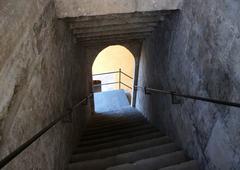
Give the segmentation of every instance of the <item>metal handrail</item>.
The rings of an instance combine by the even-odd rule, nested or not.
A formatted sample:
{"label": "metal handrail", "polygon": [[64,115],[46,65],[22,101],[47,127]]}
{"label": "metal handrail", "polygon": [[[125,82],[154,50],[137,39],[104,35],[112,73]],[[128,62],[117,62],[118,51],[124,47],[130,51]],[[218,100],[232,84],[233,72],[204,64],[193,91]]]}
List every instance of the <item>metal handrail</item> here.
{"label": "metal handrail", "polygon": [[122,74],[131,79],[132,79],[134,78],[125,73],[121,71]]}
{"label": "metal handrail", "polygon": [[121,84],[132,90],[132,87],[131,87],[126,84],[122,82],[120,82]]}
{"label": "metal handrail", "polygon": [[240,103],[225,101],[217,99],[204,97],[197,96],[191,95],[183,94],[168,90],[163,90],[151,88],[139,86],[134,86],[135,90],[140,89],[144,90],[146,94],[150,94],[147,92],[153,92],[165,94],[169,95],[174,96],[190,99],[202,101],[212,103],[219,104],[227,106],[237,107],[240,108]]}
{"label": "metal handrail", "polygon": [[94,74],[91,76],[98,76],[110,74],[116,74],[120,72],[118,71],[115,71],[111,72],[106,72],[104,73]]}
{"label": "metal handrail", "polygon": [[121,74],[122,74],[129,78],[133,80],[134,78],[130,76],[124,72],[120,69],[119,70],[119,71],[106,72],[97,74],[93,74],[92,76],[94,77],[95,76],[99,76],[103,75],[114,74],[118,73],[119,75],[119,81],[117,82],[104,83],[104,84],[93,85],[93,87],[105,86],[106,85],[119,84],[119,89],[121,88],[121,84],[128,88],[132,90],[133,88],[126,84],[121,81]]}
{"label": "metal handrail", "polygon": [[111,74],[115,74],[120,73],[131,79],[135,79],[124,72],[120,70],[122,69],[118,70],[120,71],[107,72],[96,74],[91,75],[93,76],[97,76]]}
{"label": "metal handrail", "polygon": [[120,83],[128,88],[132,90],[132,89],[133,88],[128,85],[122,82],[114,82],[110,83],[106,83],[102,84],[93,85],[93,87],[97,87],[109,85],[115,84],[119,84]]}
{"label": "metal handrail", "polygon": [[58,118],[52,122],[47,126],[40,131],[30,139],[26,142],[20,146],[14,151],[9,154],[4,158],[0,161],[0,169],[4,167],[15,158],[26,149],[37,140],[49,130],[53,127],[58,123],[63,120],[64,120],[64,118],[71,114],[71,113],[83,103],[93,96],[93,94],[90,94],[90,95],[81,100],[81,101],[72,107],[69,111]]}
{"label": "metal handrail", "polygon": [[93,87],[106,86],[106,85],[119,84],[119,82],[109,82],[111,83],[107,83],[101,84],[93,85]]}

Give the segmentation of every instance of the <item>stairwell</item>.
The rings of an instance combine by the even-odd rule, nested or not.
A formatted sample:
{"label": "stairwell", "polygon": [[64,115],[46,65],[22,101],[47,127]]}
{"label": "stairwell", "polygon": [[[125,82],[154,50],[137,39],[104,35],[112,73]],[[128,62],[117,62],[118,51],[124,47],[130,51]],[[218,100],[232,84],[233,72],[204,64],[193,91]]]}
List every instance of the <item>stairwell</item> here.
{"label": "stairwell", "polygon": [[[232,0],[227,1],[175,0],[44,0],[34,1],[30,0],[0,0],[0,142],[0,169],[7,170],[72,170],[76,169],[83,170],[105,169],[110,170],[173,169],[240,170],[240,147],[239,143],[240,125],[239,104],[240,78],[240,54],[239,50],[240,40],[240,31],[239,17],[240,1]],[[132,106],[117,109],[115,104],[115,111],[99,112],[92,116],[94,107],[92,91],[92,65],[98,54],[104,49],[113,45],[120,45],[128,49],[134,56],[135,64],[132,100]],[[117,100],[109,100],[111,105]],[[101,104],[106,104],[100,99]]]}
{"label": "stairwell", "polygon": [[139,111],[129,106],[116,111],[105,112],[94,115],[91,119],[81,141],[79,141],[79,145],[75,148],[68,166],[67,170],[141,170],[198,170],[198,165],[196,161],[192,160],[185,155],[183,150],[176,145],[170,138],[149,123],[142,115]]}

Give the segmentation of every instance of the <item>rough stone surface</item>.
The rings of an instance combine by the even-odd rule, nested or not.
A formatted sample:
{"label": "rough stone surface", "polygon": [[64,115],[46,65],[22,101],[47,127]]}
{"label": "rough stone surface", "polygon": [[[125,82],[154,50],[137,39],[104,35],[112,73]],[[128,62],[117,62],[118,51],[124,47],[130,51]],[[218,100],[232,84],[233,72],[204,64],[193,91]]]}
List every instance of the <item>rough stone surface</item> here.
{"label": "rough stone surface", "polygon": [[[176,91],[183,93],[232,101],[239,101],[240,97],[239,93],[240,89],[240,53],[239,49],[240,43],[240,24],[239,20],[240,12],[240,2],[235,0],[225,1],[227,0],[213,1],[189,0],[184,3],[182,11],[174,15],[159,26],[152,37],[143,43],[139,75],[139,85],[160,89],[164,89]],[[143,112],[152,122],[161,127],[179,142],[188,152],[190,156],[200,161],[203,168],[211,170],[227,170],[240,169],[240,140],[239,136],[240,132],[240,118],[239,109],[212,104],[191,100],[183,100],[183,103],[179,105],[171,105],[171,96],[161,95],[154,95],[146,96],[143,91],[138,91],[137,100],[137,108]]]}
{"label": "rough stone surface", "polygon": [[[188,161],[179,147],[154,127],[148,123],[148,121],[143,117],[139,111],[131,107],[127,106],[128,107],[123,107],[119,110],[97,113],[90,122],[82,138],[72,157],[68,170],[113,170],[155,170],[173,165],[174,165]],[[185,168],[190,170],[190,169],[198,170],[198,166],[195,162],[194,166],[190,164],[185,164]],[[156,141],[153,144],[152,141]]]}
{"label": "rough stone surface", "polygon": [[[129,48],[136,57],[136,69],[135,76],[140,85],[154,88],[174,90],[184,93],[233,101],[239,101],[240,81],[240,50],[240,24],[239,20],[240,12],[240,2],[233,0],[204,1],[198,0],[188,0],[183,3],[179,0],[136,0],[107,0],[101,1],[95,0],[55,0],[59,18],[71,17],[114,14],[121,13],[142,12],[152,10],[182,9],[179,13],[177,12],[160,24],[154,34],[143,44],[141,59],[139,52],[141,41],[126,41],[126,37],[116,40],[111,38],[97,46],[89,48],[85,51],[75,44],[72,35],[64,23],[56,19],[53,0],[0,0],[0,123],[0,131],[1,135],[0,154],[1,158],[31,137],[84,96],[91,90],[92,77],[87,75],[91,70],[92,63],[99,52],[108,45],[121,44]],[[138,91],[137,106],[152,122],[163,129],[183,146],[191,157],[199,160],[203,168],[211,170],[231,170],[240,169],[240,138],[239,109],[190,100],[185,100],[181,105],[171,105],[171,97],[163,95],[154,95],[146,96],[142,91]],[[86,123],[88,108],[79,110],[74,116],[74,122],[70,124],[61,123],[56,126],[10,164],[6,169],[54,169],[59,170],[63,169],[74,142],[73,138]],[[139,59],[140,61],[139,80],[138,75]],[[113,20],[116,25],[120,21]],[[87,59],[81,59],[86,55]]]}
{"label": "rough stone surface", "polygon": [[100,0],[102,1],[96,0],[55,0],[56,4],[57,16],[60,18],[73,17],[86,16],[103,15],[121,13],[126,13],[141,12],[148,11],[169,10],[173,10],[180,9],[182,4],[183,0],[147,0],[149,1],[143,0]]}
{"label": "rough stone surface", "polygon": [[[26,0],[19,1],[11,0],[4,0],[0,2],[0,88],[0,131],[1,135],[0,148],[0,157],[2,158],[15,149],[21,144],[25,142],[56,118],[65,113],[67,109],[89,93],[87,75],[82,58],[84,51],[75,44],[72,36],[65,23],[56,19],[54,3],[52,0],[40,0],[36,1]],[[13,170],[18,169],[34,169],[59,170],[64,169],[65,162],[68,161],[71,149],[74,145],[74,137],[79,135],[81,129],[85,124],[89,110],[88,107],[77,110],[73,115],[74,119],[73,123],[65,123],[61,122],[43,136],[29,148],[10,163],[5,169]]]}
{"label": "rough stone surface", "polygon": [[125,41],[130,40],[142,40],[152,32],[155,28],[158,23],[164,20],[165,16],[168,15],[169,11],[151,11],[147,12],[141,12],[113,14],[93,16],[83,16],[63,19],[68,23],[70,27],[77,39],[79,43],[84,44],[93,44],[93,43],[101,45],[104,43],[111,41],[113,42],[119,40]]}

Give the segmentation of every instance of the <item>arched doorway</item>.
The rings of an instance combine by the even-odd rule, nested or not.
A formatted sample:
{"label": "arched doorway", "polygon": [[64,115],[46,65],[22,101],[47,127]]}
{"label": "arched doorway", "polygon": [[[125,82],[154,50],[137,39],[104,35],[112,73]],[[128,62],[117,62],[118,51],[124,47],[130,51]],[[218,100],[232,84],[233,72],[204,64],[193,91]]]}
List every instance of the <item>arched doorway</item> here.
{"label": "arched doorway", "polygon": [[97,56],[92,66],[93,82],[94,82],[93,89],[94,92],[102,92],[118,90],[124,90],[131,104],[132,100],[132,97],[134,80],[135,64],[135,59],[133,55],[126,47],[119,45],[112,45],[114,46],[109,46],[102,50]]}

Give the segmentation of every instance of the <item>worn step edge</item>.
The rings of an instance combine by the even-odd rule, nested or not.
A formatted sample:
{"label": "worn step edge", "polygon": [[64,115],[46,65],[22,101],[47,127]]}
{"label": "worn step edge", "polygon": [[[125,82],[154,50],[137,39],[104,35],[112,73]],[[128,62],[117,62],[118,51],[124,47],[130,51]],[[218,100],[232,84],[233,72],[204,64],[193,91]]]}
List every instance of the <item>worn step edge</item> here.
{"label": "worn step edge", "polygon": [[103,126],[98,126],[86,127],[89,131],[91,130],[102,129],[118,127],[119,126],[128,125],[136,123],[140,122],[139,123],[147,122],[147,120],[145,119],[135,119],[137,120],[127,121],[116,123],[107,124]]}
{"label": "worn step edge", "polygon": [[121,117],[115,118],[116,117],[108,118],[103,118],[95,119],[91,118],[89,122],[89,124],[94,123],[94,124],[97,123],[102,124],[103,122],[103,124],[114,121],[115,122],[121,121],[134,119],[137,118],[144,118],[144,116],[140,115],[134,115],[132,116],[125,117]]}
{"label": "worn step edge", "polygon": [[116,123],[114,122],[102,125],[96,126],[86,127],[91,130],[92,128],[92,130],[96,129],[101,128],[111,127],[118,126],[126,124],[130,124],[138,122],[144,122],[147,120],[143,118],[139,119],[137,119],[131,120],[121,121]]}
{"label": "worn step edge", "polygon": [[115,130],[101,131],[99,133],[95,133],[90,135],[91,134],[85,134],[82,136],[82,140],[89,140],[94,138],[103,137],[114,135],[116,135],[126,133],[130,133],[140,130],[152,128],[150,129],[156,129],[156,130],[158,129],[149,124],[143,124],[141,125],[134,126],[127,128],[117,129]]}
{"label": "worn step edge", "polygon": [[112,121],[116,121],[129,119],[140,118],[144,118],[144,116],[139,114],[135,114],[135,115],[126,116],[122,116],[114,117],[116,116],[108,117],[95,118],[91,117],[91,119],[89,121],[90,124],[93,122],[106,123],[104,122]]}
{"label": "worn step edge", "polygon": [[100,150],[100,151],[84,153],[82,154],[76,154],[72,156],[71,161],[72,162],[88,160],[95,159],[99,159],[103,157],[106,157],[115,155],[120,154],[126,152],[130,152],[141,149],[142,147],[142,149],[154,146],[166,144],[171,142],[171,140],[169,137],[165,136],[163,137],[156,138],[154,139],[146,140],[132,144],[129,144],[117,147],[106,149]]}
{"label": "worn step edge", "polygon": [[153,132],[155,133],[150,133],[145,135],[137,136],[133,138],[120,140],[112,142],[103,143],[98,145],[92,146],[79,147],[77,148],[75,153],[77,153],[82,152],[82,153],[86,152],[95,151],[103,149],[110,148],[118,146],[124,146],[122,145],[130,144],[134,143],[138,141],[151,139],[159,137],[163,137],[163,135],[162,134],[158,132]]}
{"label": "worn step edge", "polygon": [[121,139],[125,139],[134,138],[135,136],[139,136],[147,134],[147,133],[158,132],[158,130],[151,128],[147,128],[149,129],[145,129],[141,131],[137,131],[133,133],[122,134],[114,136],[110,136],[105,138],[96,139],[92,140],[83,141],[78,145],[81,146],[86,146],[99,144],[104,143]]}
{"label": "worn step edge", "polygon": [[143,159],[150,158],[166,154],[173,152],[175,152],[180,149],[173,143],[168,144],[162,145],[161,145],[138,150],[137,151],[129,152],[112,156],[110,157],[93,160],[88,160],[80,162],[76,162],[69,165],[69,169],[72,170],[82,169],[86,170],[90,170],[94,169],[103,170],[111,166],[119,165],[121,164],[135,162]]}
{"label": "worn step edge", "polygon": [[139,111],[134,108],[133,109],[130,105],[129,108],[117,110],[108,112],[98,113],[95,114],[91,117],[110,117],[114,116],[115,117],[129,116],[138,114],[142,115]]}
{"label": "worn step edge", "polygon": [[184,151],[178,151],[176,152],[175,152],[167,154],[152,158],[146,159],[141,160],[136,162],[132,164],[125,164],[113,167],[108,168],[107,170],[154,170],[172,165],[181,163],[186,161],[186,158],[183,152]]}
{"label": "worn step edge", "polygon": [[112,127],[102,128],[97,129],[93,130],[86,129],[84,133],[86,136],[90,135],[97,134],[105,132],[117,131],[118,130],[131,128],[132,127],[143,126],[150,123],[146,122],[142,121],[144,122],[138,122],[130,124],[127,124],[119,126]]}
{"label": "worn step edge", "polygon": [[97,138],[104,138],[110,136],[114,136],[122,134],[133,133],[137,131],[139,131],[149,128],[156,129],[156,128],[151,126],[150,124],[147,124],[143,126],[138,126],[125,129],[120,129],[116,134],[116,131],[112,131],[107,133],[101,133],[92,135],[84,136],[83,134],[82,141],[91,140]]}
{"label": "worn step edge", "polygon": [[111,122],[117,122],[121,121],[130,120],[138,118],[144,118],[144,116],[140,115],[132,115],[134,116],[124,117],[112,118],[108,118],[102,119],[104,118],[98,119],[91,119],[88,124],[88,125],[95,124],[105,124]]}

